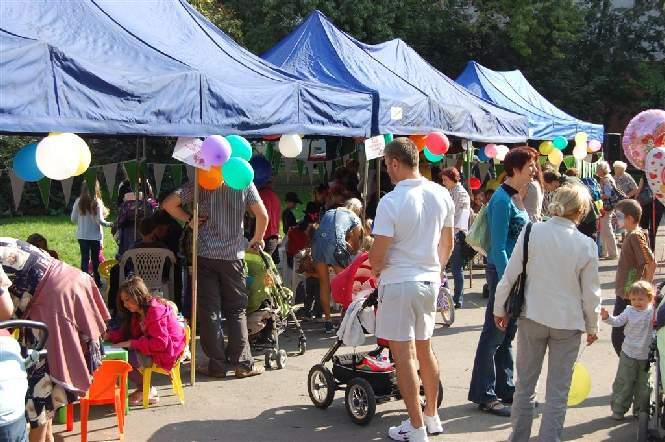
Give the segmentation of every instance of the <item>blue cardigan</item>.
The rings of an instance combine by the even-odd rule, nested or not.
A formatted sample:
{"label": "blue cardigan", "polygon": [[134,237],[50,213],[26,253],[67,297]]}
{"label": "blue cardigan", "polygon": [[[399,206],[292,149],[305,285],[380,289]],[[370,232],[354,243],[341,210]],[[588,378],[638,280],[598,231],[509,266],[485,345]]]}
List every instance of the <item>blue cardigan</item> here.
{"label": "blue cardigan", "polygon": [[495,265],[499,281],[501,279],[520,233],[522,229],[529,221],[527,212],[518,208],[512,200],[512,196],[518,193],[516,190],[506,184],[502,184],[493,195],[489,203],[487,212],[490,231],[490,244],[488,256],[488,262]]}

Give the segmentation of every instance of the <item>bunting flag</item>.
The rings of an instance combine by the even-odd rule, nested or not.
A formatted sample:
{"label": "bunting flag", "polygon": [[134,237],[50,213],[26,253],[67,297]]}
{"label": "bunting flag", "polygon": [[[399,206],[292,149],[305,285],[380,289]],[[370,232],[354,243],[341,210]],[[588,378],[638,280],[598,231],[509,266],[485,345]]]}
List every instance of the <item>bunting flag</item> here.
{"label": "bunting flag", "polygon": [[302,178],[304,172],[304,168],[305,164],[302,160],[296,160],[296,165],[299,177]]}
{"label": "bunting flag", "polygon": [[269,142],[266,147],[264,156],[267,160],[272,163],[274,152],[275,147],[275,143],[273,142]]}
{"label": "bunting flag", "polygon": [[171,176],[173,177],[174,183],[176,187],[180,187],[182,184],[182,166],[179,164],[173,164],[175,165],[171,165]]}
{"label": "bunting flag", "polygon": [[41,197],[43,203],[45,208],[48,209],[50,197],[51,181],[49,178],[45,177],[38,181],[38,185]]}
{"label": "bunting flag", "polygon": [[136,192],[136,187],[138,179],[138,165],[136,160],[132,160],[127,162],[122,163],[123,167],[130,182],[130,185],[133,191]]}
{"label": "bunting flag", "polygon": [[88,189],[90,196],[95,195],[95,187],[97,179],[97,168],[95,167],[90,167],[84,172],[85,179]]}
{"label": "bunting flag", "polygon": [[334,162],[332,161],[327,161],[326,164],[326,174],[331,175],[332,175],[332,171],[334,170]]}
{"label": "bunting flag", "polygon": [[290,181],[290,178],[291,170],[293,166],[294,160],[289,158],[284,158],[285,163],[285,167],[286,181],[288,185]]}
{"label": "bunting flag", "polygon": [[112,163],[108,164],[102,166],[102,168],[108,193],[112,199],[115,195],[115,191],[116,191],[115,187],[117,172],[118,163]]}
{"label": "bunting flag", "polygon": [[572,168],[573,168],[576,166],[576,162],[577,160],[572,156],[566,156],[563,161],[564,164],[567,169]]}
{"label": "bunting flag", "polygon": [[153,171],[155,179],[156,189],[155,195],[159,196],[163,178],[166,166],[166,164],[157,163],[153,163],[152,165],[153,167]]}
{"label": "bunting flag", "polygon": [[20,204],[24,186],[24,181],[16,175],[12,168],[8,170],[11,183],[14,207],[17,211]]}
{"label": "bunting flag", "polygon": [[195,178],[195,168],[191,166],[187,165],[186,166],[186,172],[188,179],[189,182],[193,182]]}
{"label": "bunting flag", "polygon": [[61,185],[62,185],[65,202],[65,206],[68,207],[71,196],[71,192],[73,183],[73,177],[71,177],[61,181]]}

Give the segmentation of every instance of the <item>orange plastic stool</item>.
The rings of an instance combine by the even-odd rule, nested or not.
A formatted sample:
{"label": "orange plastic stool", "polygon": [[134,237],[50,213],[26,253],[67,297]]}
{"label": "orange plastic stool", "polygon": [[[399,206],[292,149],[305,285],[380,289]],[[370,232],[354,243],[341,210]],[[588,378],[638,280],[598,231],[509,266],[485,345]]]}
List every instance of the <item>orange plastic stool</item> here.
{"label": "orange plastic stool", "polygon": [[[102,405],[113,404],[117,418],[120,438],[124,439],[124,415],[128,372],[132,370],[131,365],[124,361],[118,360],[105,360],[93,375],[93,380],[89,390],[84,398],[80,399],[81,414],[80,418],[81,422],[81,442],[87,442],[87,433],[89,409],[90,405]],[[67,404],[67,410],[66,431],[73,431],[73,403]]]}

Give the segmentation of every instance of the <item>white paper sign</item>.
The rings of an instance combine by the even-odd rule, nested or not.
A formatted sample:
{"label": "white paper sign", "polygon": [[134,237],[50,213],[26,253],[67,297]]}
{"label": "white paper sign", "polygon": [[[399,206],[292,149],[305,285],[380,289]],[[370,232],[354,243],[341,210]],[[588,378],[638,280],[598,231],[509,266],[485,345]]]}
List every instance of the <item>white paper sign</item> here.
{"label": "white paper sign", "polygon": [[390,110],[391,116],[391,120],[402,120],[403,116],[403,109],[400,107],[393,106]]}
{"label": "white paper sign", "polygon": [[373,137],[369,138],[364,141],[366,158],[369,160],[382,157],[384,153],[385,145],[385,139],[383,135]]}
{"label": "white paper sign", "polygon": [[203,160],[199,155],[202,142],[199,138],[179,137],[177,140],[172,157],[188,165],[205,170],[209,170],[209,166],[205,165]]}

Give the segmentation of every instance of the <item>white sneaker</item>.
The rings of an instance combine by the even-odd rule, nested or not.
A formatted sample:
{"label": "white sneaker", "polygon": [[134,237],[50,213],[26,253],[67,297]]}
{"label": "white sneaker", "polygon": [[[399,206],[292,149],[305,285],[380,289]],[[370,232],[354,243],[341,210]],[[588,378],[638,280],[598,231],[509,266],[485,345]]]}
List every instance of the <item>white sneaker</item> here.
{"label": "white sneaker", "polygon": [[388,432],[389,436],[392,440],[406,442],[428,442],[426,427],[424,426],[417,429],[412,426],[409,419],[403,421],[400,426],[390,427]]}
{"label": "white sneaker", "polygon": [[436,414],[433,416],[428,416],[423,414],[424,422],[428,435],[438,435],[443,433],[444,429],[438,414]]}

